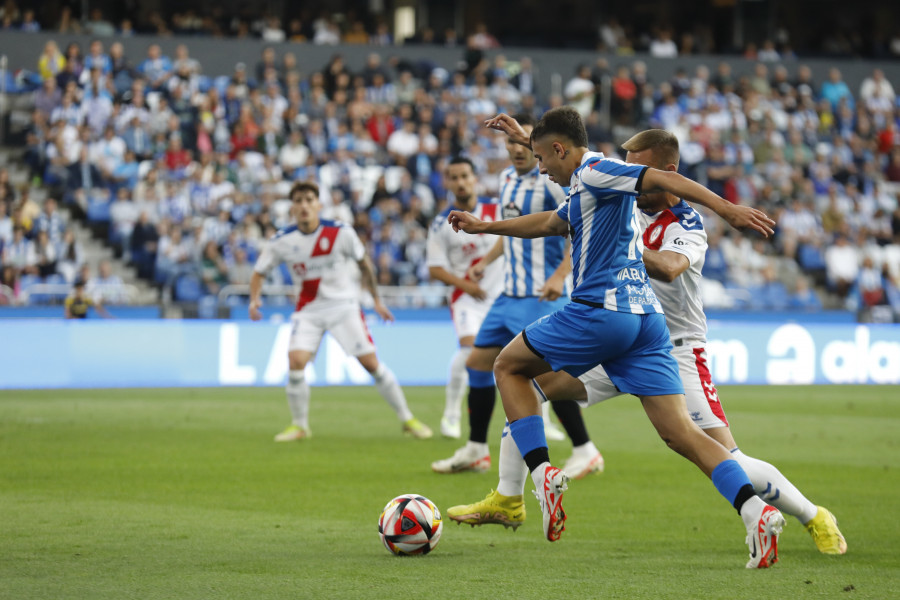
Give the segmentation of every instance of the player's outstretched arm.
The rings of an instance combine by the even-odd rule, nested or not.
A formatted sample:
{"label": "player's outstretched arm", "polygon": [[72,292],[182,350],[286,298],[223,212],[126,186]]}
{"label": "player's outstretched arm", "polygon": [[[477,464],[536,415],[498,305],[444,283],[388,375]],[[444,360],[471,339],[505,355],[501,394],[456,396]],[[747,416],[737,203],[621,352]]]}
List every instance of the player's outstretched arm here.
{"label": "player's outstretched arm", "polygon": [[250,298],[248,310],[251,320],[258,321],[262,319],[262,314],[260,308],[262,303],[261,298],[261,294],[264,281],[264,276],[258,272],[254,271],[251,276],[250,285]]}
{"label": "player's outstretched arm", "polygon": [[667,250],[663,251],[656,251],[645,247],[642,254],[643,261],[648,274],[651,278],[666,282],[672,282],[690,266],[690,261],[685,255]]}
{"label": "player's outstretched arm", "polygon": [[378,292],[376,275],[371,261],[367,255],[357,262],[361,275],[361,286],[371,294],[374,301],[374,308],[377,314],[386,322],[394,322],[394,317],[391,312],[383,303]]}
{"label": "player's outstretched arm", "polygon": [[429,269],[429,275],[432,280],[435,280],[457,288],[468,294],[477,300],[486,300],[487,294],[478,284],[475,280],[463,278],[452,274],[444,268],[439,266],[431,266]]}
{"label": "player's outstretched arm", "polygon": [[677,173],[649,168],[645,171],[640,192],[666,191],[691,202],[699,204],[712,210],[732,226],[737,229],[752,229],[767,237],[774,233],[773,227],[776,223],[763,212],[757,209],[746,206],[732,204],[701,185]]}
{"label": "player's outstretched arm", "polygon": [[448,217],[448,221],[456,232],[463,231],[470,234],[485,233],[523,238],[549,237],[555,235],[567,235],[568,227],[565,221],[556,215],[554,210],[535,213],[501,221],[485,222],[468,212],[453,210]]}
{"label": "player's outstretched arm", "polygon": [[512,142],[531,148],[531,144],[530,137],[516,120],[503,112],[485,121],[485,126],[492,129],[505,133]]}

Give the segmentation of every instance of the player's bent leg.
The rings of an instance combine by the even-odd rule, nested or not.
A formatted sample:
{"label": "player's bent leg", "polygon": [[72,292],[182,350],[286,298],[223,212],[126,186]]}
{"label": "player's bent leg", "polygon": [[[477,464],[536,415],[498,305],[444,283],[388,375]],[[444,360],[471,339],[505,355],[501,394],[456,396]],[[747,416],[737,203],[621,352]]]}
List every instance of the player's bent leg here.
{"label": "player's bent leg", "polygon": [[459,347],[451,359],[449,369],[447,384],[445,388],[445,406],[441,421],[441,433],[446,437],[458,439],[461,435],[461,406],[469,381],[466,364],[472,351],[472,343],[474,338],[470,335],[459,339]]}
{"label": "player's bent leg", "polygon": [[394,374],[385,364],[378,361],[376,354],[373,352],[356,357],[360,363],[374,378],[376,387],[379,393],[392,408],[403,425],[402,429],[404,434],[420,439],[427,439],[433,436],[431,429],[426,425],[414,417],[407,404],[405,396]]}
{"label": "player's bent leg", "polygon": [[580,479],[592,473],[602,473],[605,467],[604,458],[589,437],[577,402],[588,402],[588,393],[584,383],[564,371],[544,373],[535,380],[535,385],[544,398],[552,402],[553,408],[573,443],[573,453],[563,466],[563,470],[571,479]]}
{"label": "player's bent leg", "polygon": [[658,396],[640,396],[644,409],[660,436],[670,448],[689,459],[711,478],[715,487],[735,508],[741,516],[747,531],[746,542],[750,551],[750,558],[746,568],[767,568],[778,562],[777,541],[785,523],[784,517],[776,508],[765,503],[755,495],[755,491],[748,477],[740,465],[723,446],[704,433],[689,417],[683,394]]}
{"label": "player's bent leg", "polygon": [[824,508],[813,504],[772,464],[746,455],[738,448],[728,427],[704,428],[704,432],[727,448],[745,471],[759,497],[783,513],[796,517],[803,525],[812,538],[818,550],[825,554],[840,555],[846,553],[847,547],[846,540],[837,525],[837,521],[831,512]]}
{"label": "player's bent leg", "polygon": [[524,337],[520,334],[503,349],[494,364],[494,371],[510,426],[510,430],[531,474],[536,487],[535,494],[540,502],[543,520],[542,524],[545,537],[550,541],[558,541],[563,530],[566,516],[561,503],[563,493],[567,488],[568,477],[564,472],[550,464],[548,451],[538,397],[534,392],[532,379],[551,370],[550,365],[525,344]]}
{"label": "player's bent leg", "polygon": [[560,401],[565,400],[586,401],[588,397],[584,384],[578,379],[563,371],[555,372],[552,371],[539,375],[535,380],[544,396],[550,401]]}
{"label": "player's bent leg", "polygon": [[311,436],[308,419],[310,396],[310,388],[305,379],[305,367],[314,354],[310,351],[302,350],[293,350],[288,353],[289,372],[286,388],[286,395],[292,417],[292,423],[287,428],[276,435],[273,440],[280,442],[299,441]]}
{"label": "player's bent leg", "polygon": [[540,403],[533,391],[531,380],[552,370],[549,364],[531,350],[525,343],[520,333],[515,339],[502,349],[494,362],[493,371],[507,417],[510,423],[522,418],[530,416],[540,417],[541,413]]}
{"label": "player's bent leg", "polygon": [[499,353],[500,348],[492,348],[474,347],[466,363],[469,383],[469,391],[467,399],[468,415],[470,430],[468,439],[470,443],[483,445],[483,449],[487,452],[487,440],[490,423],[496,401],[496,389],[494,375],[492,371],[493,361]]}

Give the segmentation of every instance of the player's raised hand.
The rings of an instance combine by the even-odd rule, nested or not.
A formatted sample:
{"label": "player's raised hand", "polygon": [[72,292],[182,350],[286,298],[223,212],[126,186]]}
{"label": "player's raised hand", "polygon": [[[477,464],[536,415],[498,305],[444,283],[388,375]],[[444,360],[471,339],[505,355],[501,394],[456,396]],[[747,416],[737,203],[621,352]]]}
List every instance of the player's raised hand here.
{"label": "player's raised hand", "polygon": [[455,232],[463,231],[467,233],[480,233],[480,229],[485,223],[470,213],[462,211],[452,210],[448,217],[448,221]]}
{"label": "player's raised hand", "polygon": [[374,309],[376,312],[384,322],[394,322],[395,318],[389,309],[379,300],[375,301],[374,305]]}
{"label": "player's raised hand", "polygon": [[754,230],[766,237],[774,234],[773,226],[776,222],[762,211],[748,206],[740,205],[734,205],[733,209],[726,214],[721,216],[733,227],[740,230],[748,229]]}
{"label": "player's raised hand", "polygon": [[530,148],[530,137],[516,120],[503,112],[485,121],[485,126],[491,129],[503,132],[514,142]]}
{"label": "player's raised hand", "polygon": [[249,316],[252,321],[258,321],[262,319],[262,314],[260,308],[261,305],[259,301],[251,301],[248,308]]}

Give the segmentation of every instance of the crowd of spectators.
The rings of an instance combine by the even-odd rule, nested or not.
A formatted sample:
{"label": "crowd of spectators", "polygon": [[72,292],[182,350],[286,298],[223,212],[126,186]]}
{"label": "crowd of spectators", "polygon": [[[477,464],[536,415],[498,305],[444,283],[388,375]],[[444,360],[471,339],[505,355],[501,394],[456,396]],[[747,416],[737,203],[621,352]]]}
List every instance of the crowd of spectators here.
{"label": "crowd of spectators", "polygon": [[[676,133],[683,144],[681,170],[733,202],[758,206],[780,222],[774,240],[757,239],[724,229],[715,218],[706,220],[711,242],[706,267],[709,304],[759,308],[814,308],[825,305],[900,307],[900,211],[896,202],[900,176],[900,113],[892,84],[876,69],[858,90],[849,90],[837,68],[817,76],[806,65],[759,62],[751,75],[734,76],[726,62],[689,73],[674,62],[670,79],[652,82],[641,60],[625,59],[612,69],[605,58],[579,69],[560,95],[538,96],[531,59],[465,52],[465,67],[455,70],[429,63],[394,59],[374,50],[361,70],[352,72],[337,53],[323,69],[301,76],[294,52],[265,48],[256,65],[236,64],[232,74],[206,74],[183,42],[171,57],[150,42],[144,57],[127,57],[119,41],[95,38],[84,52],[74,43],[62,50],[50,41],[34,64],[44,79],[36,93],[25,158],[33,177],[56,198],[108,230],[109,240],[148,279],[168,288],[183,280],[199,283],[183,293],[215,294],[227,283],[245,283],[262,241],[289,222],[286,192],[295,179],[319,180],[325,215],[352,223],[372,255],[383,285],[428,285],[423,245],[429,222],[448,201],[441,174],[447,159],[461,153],[473,160],[484,196],[497,193],[497,174],[508,163],[502,138],[481,126],[485,118],[501,111],[541,113],[546,108],[569,102],[584,115],[594,147],[612,156],[620,155],[601,116],[608,109],[615,128],[663,127]],[[21,273],[41,275],[41,266],[16,259],[23,237],[37,249],[43,236],[55,244],[64,232],[45,231],[36,218],[56,202],[28,210],[28,192],[9,189],[0,223],[3,265]],[[603,106],[602,87],[611,81],[611,105]],[[484,30],[473,33],[485,45],[495,43]],[[285,283],[290,275],[275,271],[270,283]]]}

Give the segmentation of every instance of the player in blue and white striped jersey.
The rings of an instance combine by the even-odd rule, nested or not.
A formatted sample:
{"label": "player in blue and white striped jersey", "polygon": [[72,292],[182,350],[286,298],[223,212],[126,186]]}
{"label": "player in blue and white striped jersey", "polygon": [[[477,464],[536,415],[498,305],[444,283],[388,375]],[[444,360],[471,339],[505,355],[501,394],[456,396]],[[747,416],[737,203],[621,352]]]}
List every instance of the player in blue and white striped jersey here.
{"label": "player in blue and white striped jersey", "polygon": [[669,446],[695,463],[713,482],[718,491],[739,511],[753,540],[758,530],[773,547],[784,523],[783,515],[757,497],[746,473],[721,444],[705,435],[689,418],[665,320],[641,260],[642,248],[635,197],[644,192],[665,191],[713,209],[735,227],[752,227],[768,236],[774,223],[760,210],[732,205],[700,185],[675,173],[609,159],[588,150],[587,136],[580,116],[568,106],[547,111],[529,137],[508,115],[499,115],[485,123],[532,148],[542,170],[555,182],[569,182],[569,202],[555,211],[485,224],[467,213],[451,212],[449,220],[456,230],[531,238],[565,234],[571,235],[574,285],[571,304],[533,324],[503,349],[495,363],[494,371],[514,439],[533,477],[541,507],[545,537],[552,542],[560,538],[566,517],[560,502],[567,485],[567,475],[550,464],[538,400],[530,380],[549,371],[563,370],[576,377],[600,363],[620,391],[638,396],[652,423]]}
{"label": "player in blue and white striped jersey", "polygon": [[[492,366],[501,349],[530,323],[561,308],[568,302],[568,275],[571,269],[563,237],[528,239],[506,237],[499,239],[483,257],[468,270],[472,281],[481,281],[484,273],[497,258],[504,257],[503,292],[492,304],[480,327],[472,349],[465,363],[469,379],[468,412],[470,431],[467,443],[449,458],[433,462],[432,469],[440,474],[485,470],[490,463],[487,434],[495,402],[495,389]],[[500,174],[500,205],[505,219],[557,209],[567,199],[565,190],[540,173],[534,156],[526,147],[507,141],[507,148],[512,164]],[[573,402],[556,402],[553,407],[573,442],[573,457],[567,463],[567,473],[577,478],[602,470],[604,460],[589,438],[578,405]],[[441,422],[442,435],[459,438],[459,424],[451,420],[454,415],[446,410]],[[517,121],[529,131],[537,122],[530,114],[516,115]],[[549,436],[553,430],[548,428],[547,415],[544,411],[545,430]]]}

